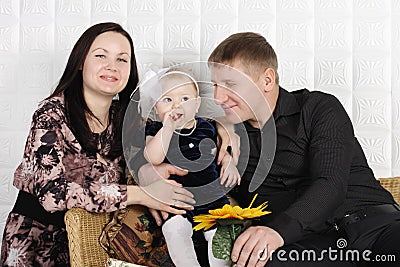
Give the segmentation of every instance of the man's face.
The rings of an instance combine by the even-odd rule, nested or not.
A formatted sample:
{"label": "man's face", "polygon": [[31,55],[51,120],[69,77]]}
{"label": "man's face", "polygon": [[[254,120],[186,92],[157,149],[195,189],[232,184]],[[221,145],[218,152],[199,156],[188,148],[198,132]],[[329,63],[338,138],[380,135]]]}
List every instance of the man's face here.
{"label": "man's face", "polygon": [[211,80],[214,85],[214,98],[216,103],[220,105],[224,109],[227,120],[235,124],[246,121],[257,123],[260,119],[256,115],[263,113],[259,111],[268,108],[260,86],[262,86],[258,78],[256,82],[244,72],[246,71],[245,67],[240,64],[235,64],[231,67],[223,64],[216,64],[211,66]]}

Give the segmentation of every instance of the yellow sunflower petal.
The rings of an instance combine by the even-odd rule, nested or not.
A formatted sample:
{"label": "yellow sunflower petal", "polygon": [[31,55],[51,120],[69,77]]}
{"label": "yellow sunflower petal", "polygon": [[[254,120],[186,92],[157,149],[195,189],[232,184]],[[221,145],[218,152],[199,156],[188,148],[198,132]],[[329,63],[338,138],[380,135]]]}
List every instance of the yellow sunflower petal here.
{"label": "yellow sunflower petal", "polygon": [[233,213],[234,213],[238,215],[242,214],[243,213],[243,209],[242,208],[238,206],[234,206],[233,209]]}
{"label": "yellow sunflower petal", "polygon": [[215,225],[216,224],[215,220],[214,222],[207,221],[209,222],[206,221],[202,222],[192,228],[196,231],[202,229],[207,230]]}
{"label": "yellow sunflower petal", "polygon": [[271,213],[270,211],[265,211],[268,205],[267,202],[265,202],[254,208],[251,208],[258,194],[256,194],[248,207],[244,209],[238,206],[232,206],[226,203],[222,208],[211,210],[210,209],[209,214],[201,215],[194,216],[194,222],[200,223],[194,227],[193,230],[198,230],[202,229],[207,230],[215,225],[217,220],[232,219],[236,219],[240,220],[254,218],[262,216]]}
{"label": "yellow sunflower petal", "polygon": [[259,194],[255,194],[249,206],[248,205],[248,209],[249,207],[250,209],[255,200],[258,195]]}

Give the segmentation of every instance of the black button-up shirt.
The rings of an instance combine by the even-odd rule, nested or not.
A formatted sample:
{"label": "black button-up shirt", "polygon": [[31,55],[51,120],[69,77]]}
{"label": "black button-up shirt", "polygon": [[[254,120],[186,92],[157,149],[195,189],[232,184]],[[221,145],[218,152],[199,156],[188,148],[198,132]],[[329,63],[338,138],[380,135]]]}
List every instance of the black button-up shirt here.
{"label": "black button-up shirt", "polygon": [[[259,223],[269,226],[281,234],[286,244],[294,242],[308,234],[325,230],[331,225],[334,220],[342,217],[346,214],[373,205],[395,203],[389,192],[382,188],[369,167],[361,147],[354,135],[352,124],[346,112],[341,104],[334,96],[316,91],[311,92],[305,89],[293,92],[289,92],[280,87],[276,107],[271,118],[261,130],[254,128],[245,121],[245,127],[237,131],[242,140],[248,140],[249,148],[247,152],[241,153],[238,166],[243,175],[242,185],[236,187],[232,192],[233,197],[238,200],[242,207],[248,205],[255,193],[259,193],[254,206],[267,200],[272,214],[268,215],[261,219]],[[253,192],[249,192],[249,184],[254,175],[264,175],[262,184]],[[271,139],[271,126],[275,125],[276,136]]]}

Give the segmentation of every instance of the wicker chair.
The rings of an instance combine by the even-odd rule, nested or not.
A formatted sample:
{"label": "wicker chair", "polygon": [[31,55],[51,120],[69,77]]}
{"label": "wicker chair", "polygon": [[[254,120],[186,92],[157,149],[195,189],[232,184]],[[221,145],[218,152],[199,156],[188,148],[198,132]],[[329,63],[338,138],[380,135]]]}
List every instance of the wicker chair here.
{"label": "wicker chair", "polygon": [[[108,256],[99,243],[99,238],[105,224],[110,220],[110,213],[103,213],[99,214],[91,213],[79,208],[74,208],[66,212],[65,219],[66,227],[68,235],[71,267],[91,266],[95,267],[104,266]],[[400,203],[400,177],[395,177],[391,178],[380,178],[378,179],[383,187],[390,191],[397,203]]]}
{"label": "wicker chair", "polygon": [[66,212],[65,217],[66,228],[68,235],[70,258],[70,267],[80,267],[84,266],[91,267],[104,267],[108,256],[104,249],[99,245],[99,238],[105,224],[110,220],[110,213],[92,213],[80,208],[73,208]]}
{"label": "wicker chair", "polygon": [[400,204],[400,177],[392,177],[390,178],[378,178],[378,179],[383,187],[390,192],[393,196],[395,201]]}

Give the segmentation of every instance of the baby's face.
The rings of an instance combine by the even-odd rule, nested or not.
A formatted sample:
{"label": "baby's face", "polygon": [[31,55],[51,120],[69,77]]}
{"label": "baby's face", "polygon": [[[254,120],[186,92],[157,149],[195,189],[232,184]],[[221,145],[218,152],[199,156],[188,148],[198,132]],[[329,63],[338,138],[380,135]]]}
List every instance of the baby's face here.
{"label": "baby's face", "polygon": [[200,98],[198,95],[197,90],[193,82],[187,79],[167,78],[169,79],[163,79],[162,82],[163,93],[156,103],[155,108],[159,118],[163,122],[166,116],[171,116],[172,120],[179,121],[178,129],[182,127],[188,122],[194,119],[200,105]]}

